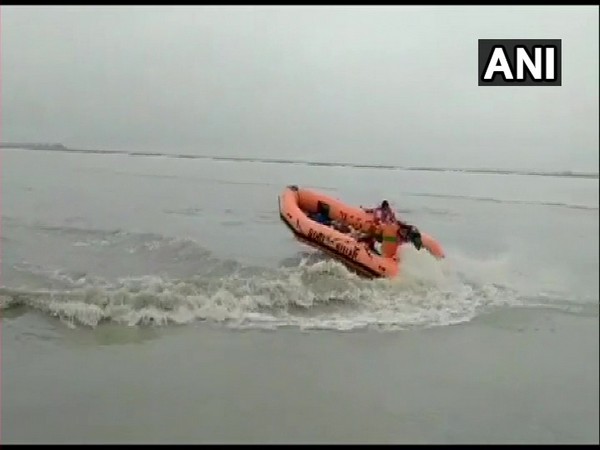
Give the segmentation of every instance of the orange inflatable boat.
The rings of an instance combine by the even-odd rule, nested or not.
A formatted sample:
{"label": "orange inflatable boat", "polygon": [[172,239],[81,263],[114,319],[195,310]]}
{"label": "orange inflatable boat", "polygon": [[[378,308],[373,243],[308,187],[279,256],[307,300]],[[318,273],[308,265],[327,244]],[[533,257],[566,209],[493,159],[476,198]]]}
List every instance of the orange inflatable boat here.
{"label": "orange inflatable boat", "polygon": [[[398,274],[400,263],[398,253],[399,246],[407,242],[398,239],[399,224],[376,225],[372,214],[360,208],[352,207],[336,199],[314,191],[293,186],[287,186],[279,197],[280,218],[290,229],[297,239],[329,254],[360,275],[372,278],[393,278]],[[438,259],[445,257],[444,252],[440,244],[429,235],[420,232],[420,241],[423,247]],[[369,243],[360,238],[359,233],[368,236],[378,236],[381,241],[381,249],[379,254]],[[319,213],[325,214],[332,224],[320,223],[315,215]]]}

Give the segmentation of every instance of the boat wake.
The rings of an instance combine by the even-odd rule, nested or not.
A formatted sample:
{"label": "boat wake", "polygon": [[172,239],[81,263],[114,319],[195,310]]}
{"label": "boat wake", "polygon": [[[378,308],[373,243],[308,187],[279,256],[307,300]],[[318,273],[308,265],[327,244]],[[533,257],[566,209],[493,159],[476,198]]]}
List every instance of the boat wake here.
{"label": "boat wake", "polygon": [[[468,321],[495,308],[537,305],[572,310],[574,305],[564,303],[561,296],[535,291],[528,292],[508,282],[511,276],[508,260],[478,261],[450,257],[440,262],[429,255],[407,246],[402,248],[403,268],[401,275],[395,280],[365,280],[353,274],[338,262],[325,258],[319,252],[302,253],[282,261],[278,268],[257,267],[217,258],[193,241],[167,239],[149,235],[142,238],[138,235],[130,235],[130,241],[135,241],[141,258],[147,259],[152,252],[174,258],[186,257],[203,258],[203,269],[190,276],[157,275],[123,276],[111,279],[83,272],[43,268],[25,264],[15,265],[14,270],[26,275],[23,280],[37,280],[24,282],[18,287],[0,287],[0,309],[6,319],[31,309],[60,319],[70,326],[97,326],[105,321],[126,325],[151,325],[186,324],[202,321],[216,322],[232,328],[274,328],[291,326],[306,329],[352,330],[366,328],[392,330],[450,325]],[[124,234],[110,234],[121,247],[128,245]],[[110,246],[105,239],[98,239],[99,245]]]}

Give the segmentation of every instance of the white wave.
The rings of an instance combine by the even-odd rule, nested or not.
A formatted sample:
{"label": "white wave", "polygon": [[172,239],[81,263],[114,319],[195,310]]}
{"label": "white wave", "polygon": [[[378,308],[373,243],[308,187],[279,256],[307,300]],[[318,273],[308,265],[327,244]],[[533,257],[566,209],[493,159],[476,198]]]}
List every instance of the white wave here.
{"label": "white wave", "polygon": [[26,305],[61,319],[72,325],[96,326],[104,320],[129,325],[147,325],[183,324],[204,320],[222,323],[236,328],[293,326],[301,328],[348,330],[367,327],[394,329],[447,325],[470,320],[481,312],[497,306],[519,304],[518,296],[510,290],[493,284],[481,285],[464,282],[450,264],[441,264],[426,254],[408,248],[402,251],[405,259],[402,276],[395,280],[365,280],[349,272],[339,263],[329,260],[310,263],[308,257],[297,266],[248,275],[239,270],[226,277],[197,276],[187,279],[170,279],[155,277],[124,278],[111,285],[96,282],[81,287],[81,277],[70,290],[28,290],[0,289],[1,307],[6,308],[17,305]]}

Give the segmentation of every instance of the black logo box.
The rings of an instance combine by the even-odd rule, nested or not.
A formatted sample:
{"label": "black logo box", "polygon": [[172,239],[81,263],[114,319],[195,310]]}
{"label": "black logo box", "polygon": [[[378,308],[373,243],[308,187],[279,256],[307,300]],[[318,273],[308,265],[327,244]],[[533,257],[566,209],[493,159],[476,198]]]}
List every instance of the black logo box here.
{"label": "black logo box", "polygon": [[[561,39],[552,39],[548,40],[538,39],[478,39],[478,86],[561,86],[562,79],[561,74]],[[551,80],[534,80],[526,67],[524,71],[524,80],[517,80],[516,77],[512,80],[505,80],[501,73],[496,72],[491,81],[484,81],[483,77],[486,70],[494,48],[501,45],[504,49],[512,73],[516,75],[515,47],[519,46],[525,47],[529,55],[533,56],[534,52],[533,48],[539,46],[543,47],[552,46],[556,47],[555,62],[555,79]],[[541,70],[545,72],[545,65]]]}

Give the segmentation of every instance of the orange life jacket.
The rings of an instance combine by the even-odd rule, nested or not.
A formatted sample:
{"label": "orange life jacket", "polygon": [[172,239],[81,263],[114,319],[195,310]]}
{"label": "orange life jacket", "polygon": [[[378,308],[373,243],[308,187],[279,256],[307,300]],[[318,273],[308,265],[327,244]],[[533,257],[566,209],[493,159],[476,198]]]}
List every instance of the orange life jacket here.
{"label": "orange life jacket", "polygon": [[382,238],[381,253],[383,257],[390,258],[395,257],[397,253],[400,244],[397,233],[398,233],[398,225],[395,223],[384,223],[381,228],[382,230]]}

